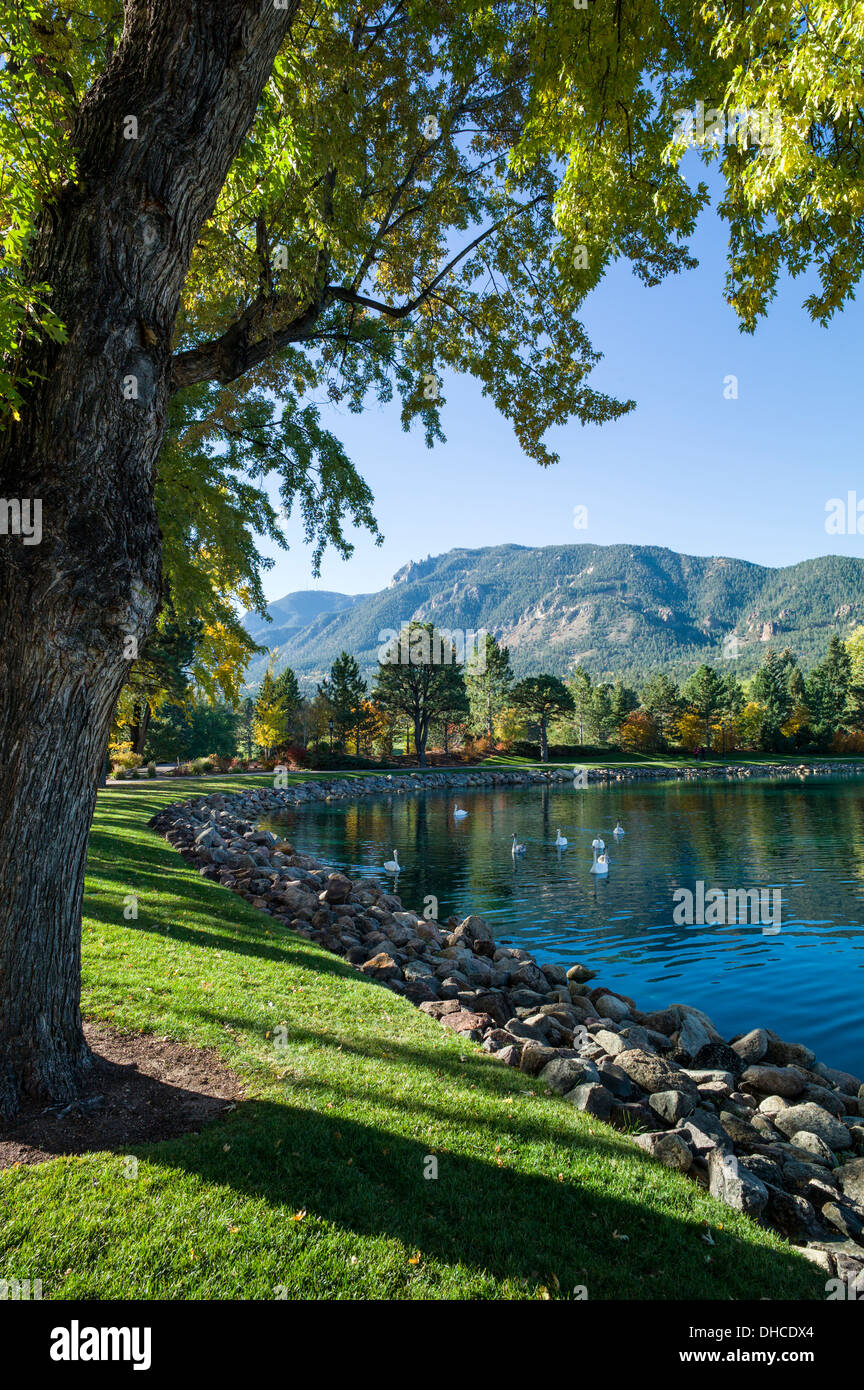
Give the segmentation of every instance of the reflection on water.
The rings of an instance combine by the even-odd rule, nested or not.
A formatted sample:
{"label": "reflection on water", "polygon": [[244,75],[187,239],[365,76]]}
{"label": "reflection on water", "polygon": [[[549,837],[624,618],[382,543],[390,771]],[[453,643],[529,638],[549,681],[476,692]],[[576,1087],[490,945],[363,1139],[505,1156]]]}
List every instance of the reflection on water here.
{"label": "reflection on water", "polygon": [[[488,918],[498,939],[531,949],[540,959],[568,965],[580,959],[602,972],[603,982],[632,996],[642,1009],[683,1001],[705,1009],[726,1036],[760,1024],[811,1046],[825,1063],[864,1073],[864,1021],[861,1008],[864,957],[864,783],[809,780],[805,783],[633,784],[614,789],[598,786],[440,792],[311,805],[284,818],[300,848],[350,872],[388,877],[381,867],[396,847],[403,865],[397,887],[405,905],[419,911],[428,895],[437,898],[439,919],[474,911]],[[694,891],[700,879],[707,889],[781,889],[782,926],[779,932],[756,925],[675,925],[673,894],[680,887]],[[592,840],[598,832],[609,848],[609,878],[590,875]],[[527,855],[514,861],[509,848],[514,830],[527,845]],[[554,848],[558,826],[569,842],[566,851]],[[611,832],[619,816],[627,833],[617,841]],[[451,814],[457,801],[470,815],[456,822]]]}

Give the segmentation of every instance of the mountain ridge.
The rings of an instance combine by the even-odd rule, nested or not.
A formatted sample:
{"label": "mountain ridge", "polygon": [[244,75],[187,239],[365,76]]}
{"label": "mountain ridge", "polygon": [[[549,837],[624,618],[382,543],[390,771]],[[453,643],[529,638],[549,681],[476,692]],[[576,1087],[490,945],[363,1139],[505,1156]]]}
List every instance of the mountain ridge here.
{"label": "mountain ridge", "polygon": [[[275,621],[268,625],[257,615],[245,615],[246,630],[272,650],[275,671],[291,665],[306,686],[322,678],[342,648],[356,656],[366,675],[375,668],[381,633],[396,630],[413,618],[445,629],[488,630],[511,649],[512,666],[519,676],[545,670],[562,676],[579,663],[596,676],[635,680],[658,668],[678,676],[702,661],[727,661],[743,676],[755,668],[767,648],[790,646],[807,666],[821,657],[831,632],[845,633],[864,619],[864,559],[829,554],[778,568],[724,556],[699,557],[657,546],[584,544],[532,547],[507,543],[474,549],[460,548],[403,564],[386,587],[374,594],[346,595],[332,591],[300,590],[267,606]],[[251,662],[248,681],[258,683],[270,658],[262,654]]]}

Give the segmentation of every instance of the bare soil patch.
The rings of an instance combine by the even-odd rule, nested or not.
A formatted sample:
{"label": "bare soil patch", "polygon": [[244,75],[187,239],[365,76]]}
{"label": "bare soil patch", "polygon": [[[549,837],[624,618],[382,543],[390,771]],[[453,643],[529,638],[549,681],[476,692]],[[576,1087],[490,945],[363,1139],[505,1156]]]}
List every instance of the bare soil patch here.
{"label": "bare soil patch", "polygon": [[80,1098],[70,1105],[49,1106],[26,1099],[13,1124],[0,1124],[0,1169],[18,1164],[43,1162],[61,1155],[121,1149],[174,1137],[199,1129],[234,1107],[245,1094],[242,1084],[214,1051],[150,1035],[127,1034],[85,1023],[84,1031],[95,1061]]}

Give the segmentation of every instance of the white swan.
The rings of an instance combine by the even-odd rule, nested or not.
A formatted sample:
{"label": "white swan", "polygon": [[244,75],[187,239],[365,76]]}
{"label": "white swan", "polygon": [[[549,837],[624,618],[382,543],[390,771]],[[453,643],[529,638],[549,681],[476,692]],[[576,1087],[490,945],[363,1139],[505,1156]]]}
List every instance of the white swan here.
{"label": "white swan", "polygon": [[596,859],[598,853],[602,853],[606,849],[605,842],[598,835],[592,842],[592,849],[594,850]]}
{"label": "white swan", "polygon": [[568,844],[568,839],[562,836],[560,826],[557,830],[557,834],[555,842],[556,847],[561,848],[566,848]]}
{"label": "white swan", "polygon": [[621,825],[620,818],[614,827],[613,834],[617,836],[623,835],[626,833],[622,824]]}
{"label": "white swan", "polygon": [[453,815],[454,819],[460,819],[464,818],[468,815],[467,811],[459,807],[458,802],[454,809]]}
{"label": "white swan", "polygon": [[385,863],[384,868],[388,873],[399,874],[401,866],[398,861],[398,854],[396,849],[393,849],[393,860]]}
{"label": "white swan", "polygon": [[512,849],[511,851],[513,855],[524,854],[526,851],[526,844],[518,842],[516,833],[514,831],[512,839]]}
{"label": "white swan", "polygon": [[604,852],[596,857],[592,865],[590,872],[594,874],[603,875],[608,874],[608,855]]}

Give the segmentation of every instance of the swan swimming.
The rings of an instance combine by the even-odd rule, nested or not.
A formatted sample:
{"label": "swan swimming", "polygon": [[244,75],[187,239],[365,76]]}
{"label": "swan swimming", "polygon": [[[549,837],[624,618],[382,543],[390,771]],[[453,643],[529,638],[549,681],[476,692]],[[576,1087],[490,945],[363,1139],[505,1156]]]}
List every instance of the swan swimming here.
{"label": "swan swimming", "polygon": [[393,860],[385,863],[383,868],[388,872],[398,874],[401,867],[398,861],[398,854],[396,849],[393,849]]}
{"label": "swan swimming", "polygon": [[454,819],[460,819],[465,817],[469,814],[467,811],[459,807],[458,802],[454,809],[453,815]]}
{"label": "swan swimming", "polygon": [[601,875],[607,875],[609,866],[607,853],[603,852],[593,861],[590,871],[591,873]]}
{"label": "swan swimming", "polygon": [[592,848],[595,852],[595,859],[598,852],[601,853],[606,849],[605,842],[598,835],[592,842]]}
{"label": "swan swimming", "polygon": [[513,855],[522,854],[526,853],[526,844],[518,842],[516,833],[514,831],[512,839],[512,849],[511,851]]}
{"label": "swan swimming", "polygon": [[556,847],[561,848],[566,848],[568,844],[568,839],[562,836],[560,826],[557,830],[557,834],[555,842]]}
{"label": "swan swimming", "polygon": [[619,819],[614,827],[613,834],[617,836],[622,835],[626,833],[620,819]]}

